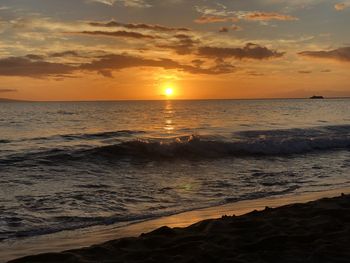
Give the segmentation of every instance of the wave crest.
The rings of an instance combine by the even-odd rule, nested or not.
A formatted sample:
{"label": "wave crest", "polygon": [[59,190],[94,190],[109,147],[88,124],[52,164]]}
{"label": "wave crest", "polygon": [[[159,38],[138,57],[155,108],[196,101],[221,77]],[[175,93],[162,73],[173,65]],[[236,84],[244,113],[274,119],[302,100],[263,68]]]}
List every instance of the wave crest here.
{"label": "wave crest", "polygon": [[299,129],[267,131],[251,131],[236,133],[230,140],[226,139],[221,140],[192,135],[187,137],[175,138],[169,141],[157,140],[135,140],[124,142],[114,145],[110,145],[96,148],[88,151],[91,154],[107,156],[128,156],[152,158],[177,158],[200,157],[211,157],[215,158],[229,156],[269,155],[282,155],[306,153],[315,151],[326,150],[343,149],[350,148],[350,126],[339,126],[339,129],[333,126],[316,129]]}
{"label": "wave crest", "polygon": [[133,139],[126,135],[134,132],[126,131],[112,132],[96,134],[89,134],[88,137],[102,136],[103,138],[119,136],[126,136],[116,143],[102,146],[91,145],[84,148],[71,147],[62,149],[54,148],[42,152],[19,154],[12,155],[7,158],[0,160],[0,165],[8,165],[14,162],[19,162],[27,160],[36,160],[44,163],[49,162],[80,161],[111,160],[127,158],[156,159],[216,158],[223,158],[233,156],[237,157],[260,156],[277,156],[308,153],[318,151],[345,149],[350,148],[350,125],[344,125],[340,126],[333,126],[308,129],[298,129],[278,130],[246,131],[233,133],[231,137],[206,136],[192,135],[168,139]]}

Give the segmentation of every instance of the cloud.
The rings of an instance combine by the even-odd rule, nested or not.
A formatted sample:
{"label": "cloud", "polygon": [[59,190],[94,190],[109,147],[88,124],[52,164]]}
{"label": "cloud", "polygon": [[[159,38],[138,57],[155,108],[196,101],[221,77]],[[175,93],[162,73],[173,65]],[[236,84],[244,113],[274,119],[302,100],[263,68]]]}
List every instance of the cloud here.
{"label": "cloud", "polygon": [[342,47],[344,48],[333,49],[335,50],[323,51],[304,51],[299,53],[299,55],[304,56],[312,57],[317,58],[327,59],[331,59],[344,62],[350,62],[350,47]]}
{"label": "cloud", "polygon": [[233,25],[230,27],[225,27],[227,26],[222,27],[219,29],[219,33],[228,33],[230,30],[235,31],[240,31],[243,29],[239,26],[237,25]]}
{"label": "cloud", "polygon": [[209,57],[221,59],[229,58],[244,59],[253,59],[260,60],[280,57],[284,55],[284,53],[269,49],[253,43],[248,43],[242,48],[237,48],[215,47],[200,47],[198,50],[198,55],[206,57]]}
{"label": "cloud", "polygon": [[109,54],[111,55],[106,55],[97,60],[87,63],[81,65],[79,69],[91,71],[95,71],[105,76],[111,76],[111,72],[116,70],[120,70],[128,68],[141,67],[154,67],[166,69],[174,69],[194,74],[219,74],[232,73],[235,69],[235,67],[229,64],[225,63],[218,63],[214,66],[209,68],[203,68],[198,65],[194,66],[192,65],[182,64],[171,59],[164,58],[162,59],[150,59],[123,54]]}
{"label": "cloud", "polygon": [[298,18],[287,14],[283,14],[275,12],[251,11],[229,11],[224,5],[219,5],[220,9],[207,7],[202,7],[196,6],[196,11],[203,15],[195,20],[194,21],[195,23],[202,24],[214,23],[225,22],[235,22],[239,20],[256,21],[293,21],[298,20]]}
{"label": "cloud", "polygon": [[299,70],[298,73],[303,74],[311,74],[312,72],[313,71],[305,70]]}
{"label": "cloud", "polygon": [[182,55],[190,54],[194,52],[196,46],[200,44],[200,41],[188,35],[184,34],[178,34],[174,36],[175,41],[171,43],[159,45],[157,47],[170,49],[174,50],[177,54]]}
{"label": "cloud", "polygon": [[99,36],[118,37],[128,38],[141,39],[154,39],[159,37],[144,34],[136,32],[126,31],[111,31],[113,32],[107,31],[80,31],[82,32],[77,32],[75,33],[81,34]]}
{"label": "cloud", "polygon": [[277,12],[262,12],[257,11],[253,12],[244,12],[238,16],[242,19],[256,21],[270,21],[274,20],[281,21],[293,21],[298,20],[298,18],[290,15],[275,13]]}
{"label": "cloud", "polygon": [[71,57],[81,57],[79,53],[78,52],[69,50],[70,51],[56,52],[49,55],[52,57],[68,57],[66,56]]}
{"label": "cloud", "polygon": [[[35,55],[31,54],[21,57],[10,57],[0,59],[0,76],[16,76],[37,78],[50,77],[57,77],[62,78],[71,77],[71,74],[80,71],[92,71],[107,77],[113,77],[112,73],[115,71],[131,68],[153,67],[154,68],[172,69],[194,74],[223,74],[235,72],[236,67],[227,62],[217,61],[213,66],[207,67],[203,67],[204,62],[202,63],[196,63],[186,64],[167,58],[152,59],[126,54],[107,54],[94,57],[90,57],[90,62],[85,62],[77,63],[73,66],[69,63],[62,63],[45,61],[45,59],[61,58],[67,56],[80,56],[79,52],[75,51],[64,51],[64,52],[48,54],[47,56]],[[7,89],[1,92],[11,92]]]}
{"label": "cloud", "polygon": [[186,28],[168,27],[160,25],[149,24],[141,23],[122,23],[114,21],[109,21],[111,22],[104,22],[106,23],[100,22],[90,22],[89,25],[97,27],[105,27],[109,28],[118,27],[123,27],[129,29],[139,29],[156,31],[167,32],[188,31],[186,32],[191,31],[190,29]]}
{"label": "cloud", "polygon": [[40,55],[32,54],[28,54],[24,57],[26,58],[33,61],[39,61],[44,59],[44,57]]}
{"label": "cloud", "polygon": [[0,76],[16,76],[37,77],[41,77],[53,75],[62,75],[71,73],[75,69],[72,66],[59,63],[55,63],[34,59],[28,58],[29,54],[27,57],[12,57],[4,58],[0,59]]}
{"label": "cloud", "polygon": [[232,25],[231,28],[231,30],[236,31],[242,31],[242,27],[241,27],[237,25]]}
{"label": "cloud", "polygon": [[111,6],[116,5],[114,4],[119,3],[126,7],[146,8],[151,7],[152,6],[145,1],[143,0],[90,0],[87,2],[94,2],[103,4]]}
{"label": "cloud", "polygon": [[15,89],[12,89],[0,88],[0,93],[9,93],[16,92],[19,90]]}
{"label": "cloud", "polygon": [[221,27],[219,30],[220,33],[228,33],[229,32],[229,28],[227,27]]}
{"label": "cloud", "polygon": [[204,15],[194,20],[195,23],[200,24],[220,23],[225,22],[236,22],[237,20],[237,18],[229,17],[216,16],[210,15],[212,16]]}
{"label": "cloud", "polygon": [[339,3],[338,3],[334,5],[334,8],[338,11],[342,11],[350,7],[350,1],[345,2]]}

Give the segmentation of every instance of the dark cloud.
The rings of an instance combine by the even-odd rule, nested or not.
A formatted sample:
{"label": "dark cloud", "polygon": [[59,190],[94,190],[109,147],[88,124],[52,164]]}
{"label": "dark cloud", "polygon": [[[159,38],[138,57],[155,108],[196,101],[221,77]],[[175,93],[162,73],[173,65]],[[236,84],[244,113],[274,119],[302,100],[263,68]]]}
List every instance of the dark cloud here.
{"label": "dark cloud", "polygon": [[258,77],[265,76],[265,74],[260,72],[252,71],[250,71],[246,73],[250,76]]}
{"label": "dark cloud", "polygon": [[157,47],[171,49],[175,51],[177,54],[182,55],[193,53],[197,45],[200,44],[200,41],[188,35],[184,34],[178,34],[174,36],[175,41],[172,43],[160,45]]}
{"label": "dark cloud", "polygon": [[228,58],[245,59],[255,59],[260,60],[280,57],[284,55],[284,52],[280,52],[273,50],[267,48],[253,43],[249,43],[242,48],[236,48],[214,47],[200,47],[198,50],[198,55],[202,56],[207,57],[222,59]]}
{"label": "dark cloud", "polygon": [[[12,57],[4,58],[0,59],[0,76],[18,76],[37,77],[41,77],[60,74],[62,75],[72,73],[74,67],[67,65],[59,63],[53,63],[40,60],[35,60],[31,59],[27,57]],[[34,57],[31,54],[30,57]]]}
{"label": "dark cloud", "polygon": [[[96,72],[106,77],[113,77],[112,72],[125,69],[132,68],[151,67],[155,68],[172,69],[194,74],[223,74],[235,72],[236,67],[220,59],[215,60],[214,66],[209,67],[205,67],[205,61],[197,59],[193,60],[190,64],[183,63],[167,58],[152,59],[126,54],[109,54],[90,57],[90,62],[73,65],[62,63],[45,61],[45,58],[51,59],[55,57],[59,57],[71,55],[75,55],[79,56],[79,52],[75,51],[67,51],[63,52],[50,54],[45,57],[42,56],[32,55],[21,57],[11,57],[0,59],[0,76],[17,76],[38,78],[45,77],[51,77],[60,79],[70,77],[72,73],[79,71],[87,71]],[[40,60],[27,58],[40,58]],[[185,37],[182,36],[177,36],[181,39]],[[10,92],[10,90],[5,91]]]}
{"label": "dark cloud", "polygon": [[220,33],[228,33],[229,32],[229,28],[227,27],[221,27],[219,30]]}
{"label": "dark cloud", "polygon": [[190,29],[186,28],[168,27],[160,25],[147,24],[143,23],[122,23],[114,21],[111,21],[106,23],[100,22],[90,22],[89,25],[99,27],[106,27],[110,28],[117,27],[123,27],[129,29],[140,29],[158,31],[165,32],[190,31],[192,31]]}
{"label": "dark cloud", "polygon": [[32,60],[36,61],[35,60],[39,61],[40,60],[44,60],[44,56],[40,55],[33,54],[29,54],[24,57],[30,59],[28,60]]}
{"label": "dark cloud", "polygon": [[303,74],[311,74],[312,72],[313,71],[305,70],[299,70],[298,73]]}
{"label": "dark cloud", "polygon": [[0,87],[0,93],[9,93],[16,92],[19,90],[13,89],[9,89],[3,88],[1,89]]}
{"label": "dark cloud", "polygon": [[58,52],[50,54],[51,57],[81,57],[79,53],[75,51],[65,51],[63,52]]}
{"label": "dark cloud", "polygon": [[186,72],[194,74],[221,74],[230,73],[234,71],[235,67],[231,65],[223,63],[218,63],[214,66],[209,68],[203,68],[198,65],[190,65],[182,64],[171,59],[148,59],[140,57],[133,56],[125,54],[113,54],[104,56],[97,60],[93,61],[89,63],[82,64],[80,67],[82,70],[95,71],[105,76],[111,76],[111,72],[115,70],[119,70],[128,68],[139,67],[155,67],[167,69],[175,69]]}
{"label": "dark cloud", "polygon": [[193,65],[196,65],[194,66],[198,67],[202,66],[205,62],[205,61],[198,59],[193,60],[191,61]]}
{"label": "dark cloud", "polygon": [[83,32],[78,32],[76,33],[82,34],[98,36],[120,37],[128,38],[141,39],[154,39],[159,37],[157,37],[140,33],[136,32],[124,31],[115,31],[111,32],[107,31],[81,31]]}
{"label": "dark cloud", "polygon": [[345,62],[350,62],[350,47],[342,47],[344,48],[340,48],[328,51],[304,51],[299,53],[299,55],[317,58],[332,59]]}

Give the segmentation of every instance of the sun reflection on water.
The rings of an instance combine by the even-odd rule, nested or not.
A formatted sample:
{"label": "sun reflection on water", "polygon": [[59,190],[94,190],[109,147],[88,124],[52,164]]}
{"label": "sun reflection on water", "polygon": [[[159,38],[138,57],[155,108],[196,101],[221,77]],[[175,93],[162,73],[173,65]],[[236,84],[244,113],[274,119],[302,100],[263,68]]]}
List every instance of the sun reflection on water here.
{"label": "sun reflection on water", "polygon": [[169,133],[170,133],[175,130],[174,118],[175,112],[173,108],[172,101],[169,100],[165,102],[164,115],[165,121],[164,126],[164,130],[168,131],[166,132]]}

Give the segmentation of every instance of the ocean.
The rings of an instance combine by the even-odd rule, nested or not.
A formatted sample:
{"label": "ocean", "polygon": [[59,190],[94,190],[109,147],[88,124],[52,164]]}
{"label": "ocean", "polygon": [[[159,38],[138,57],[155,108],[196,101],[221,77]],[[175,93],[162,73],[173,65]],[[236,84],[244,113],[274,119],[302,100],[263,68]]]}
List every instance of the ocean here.
{"label": "ocean", "polygon": [[270,100],[136,101],[106,102],[32,102],[0,103],[0,242],[76,229],[115,224],[124,224],[242,200],[252,200],[272,196],[296,193],[318,192],[350,186],[350,99],[338,99],[310,100],[306,99]]}

